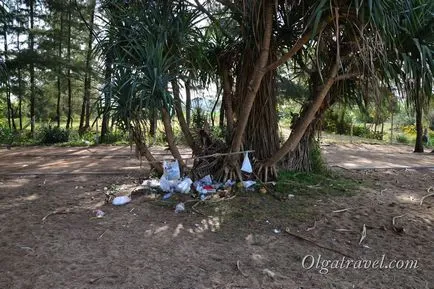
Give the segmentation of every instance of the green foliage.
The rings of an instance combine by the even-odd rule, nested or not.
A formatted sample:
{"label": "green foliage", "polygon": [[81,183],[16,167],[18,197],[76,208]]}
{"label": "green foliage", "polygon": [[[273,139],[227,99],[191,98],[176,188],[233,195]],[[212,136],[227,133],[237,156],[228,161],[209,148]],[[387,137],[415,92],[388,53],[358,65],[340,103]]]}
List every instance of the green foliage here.
{"label": "green foliage", "polygon": [[406,112],[401,112],[403,113],[399,113],[396,118],[396,122],[400,124],[405,126],[406,125],[414,125],[416,121],[414,115],[410,115],[410,114]]}
{"label": "green foliage", "polygon": [[322,157],[321,151],[320,144],[319,142],[314,140],[311,144],[310,153],[310,157],[312,172],[314,173],[318,173],[318,174],[326,172],[327,168],[327,166],[323,158]]}
{"label": "green foliage", "polygon": [[29,130],[17,131],[12,130],[14,129],[10,129],[5,125],[0,124],[0,144],[19,145],[32,145],[36,144],[35,140],[33,140],[32,135]]}
{"label": "green foliage", "polygon": [[434,131],[434,112],[433,112],[430,117],[429,125],[430,129]]}
{"label": "green foliage", "polygon": [[125,132],[119,131],[113,131],[115,132],[110,132],[106,134],[104,142],[104,144],[124,144],[128,143],[128,136]]}
{"label": "green foliage", "polygon": [[5,125],[1,125],[0,123],[0,144],[12,144],[14,140],[14,132]]}
{"label": "green foliage", "polygon": [[349,135],[350,133],[352,120],[351,119],[348,115],[346,115],[344,111],[342,112],[330,110],[325,113],[325,115],[323,121],[323,130],[339,134],[345,134]]}
{"label": "green foliage", "polygon": [[69,141],[69,131],[63,128],[60,128],[56,126],[52,127],[53,126],[44,126],[39,129],[38,134],[39,143],[44,144],[49,144],[64,143]]}
{"label": "green foliage", "polygon": [[207,120],[205,113],[200,107],[196,107],[193,111],[192,116],[192,121],[193,125],[196,129],[200,129],[204,128],[204,126]]}
{"label": "green foliage", "polygon": [[354,126],[353,127],[353,135],[355,136],[369,138],[368,136],[372,135],[370,129],[364,126],[360,125],[356,125]]}
{"label": "green foliage", "polygon": [[81,133],[77,130],[70,130],[69,133],[69,139],[68,143],[64,143],[64,145],[69,146],[84,146],[95,145],[97,142],[97,136],[95,132],[93,131],[86,131]]}
{"label": "green foliage", "polygon": [[405,125],[401,127],[401,130],[407,135],[415,135],[416,133],[416,126],[414,125]]}
{"label": "green foliage", "polygon": [[317,197],[318,195],[337,196],[350,196],[354,194],[357,183],[351,179],[347,179],[333,172],[311,173],[287,171],[283,171],[279,173],[276,187],[276,191],[281,194],[293,194],[296,196],[304,196]]}
{"label": "green foliage", "polygon": [[398,143],[405,144],[409,144],[410,142],[409,138],[406,135],[400,134],[396,136],[396,140]]}
{"label": "green foliage", "polygon": [[357,126],[353,126],[353,136],[356,136],[366,138],[379,140],[383,140],[384,138],[385,133],[381,133],[380,131],[375,132],[366,127],[359,125],[355,125]]}

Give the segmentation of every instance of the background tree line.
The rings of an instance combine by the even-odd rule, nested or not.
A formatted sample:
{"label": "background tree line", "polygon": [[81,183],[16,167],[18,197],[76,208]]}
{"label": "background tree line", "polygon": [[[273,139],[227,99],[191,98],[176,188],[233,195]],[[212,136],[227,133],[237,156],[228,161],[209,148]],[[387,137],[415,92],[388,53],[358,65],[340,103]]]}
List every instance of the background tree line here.
{"label": "background tree line", "polygon": [[74,0],[64,1],[44,1],[30,0],[28,1],[2,1],[0,13],[2,37],[2,45],[1,56],[5,64],[4,68],[7,72],[2,79],[2,95],[6,101],[6,113],[9,126],[20,130],[29,127],[33,134],[35,127],[35,122],[51,122],[59,127],[63,123],[67,129],[72,128],[73,123],[79,124],[80,131],[89,129],[91,120],[91,111],[97,111],[92,107],[99,96],[98,88],[101,83],[99,73],[95,73],[100,65],[94,55],[95,38],[93,34],[98,32],[95,17],[96,1],[78,1]]}

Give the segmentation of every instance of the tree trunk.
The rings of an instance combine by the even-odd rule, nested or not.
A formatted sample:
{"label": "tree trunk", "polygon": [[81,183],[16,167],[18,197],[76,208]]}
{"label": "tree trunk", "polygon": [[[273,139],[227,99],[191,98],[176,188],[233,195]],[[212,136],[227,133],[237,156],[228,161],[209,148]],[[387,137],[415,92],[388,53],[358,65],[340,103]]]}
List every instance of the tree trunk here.
{"label": "tree trunk", "polygon": [[414,152],[417,153],[422,153],[424,152],[423,139],[422,141],[423,132],[423,128],[422,121],[423,111],[422,106],[419,101],[416,101],[415,105],[416,119],[416,140]]}
{"label": "tree trunk", "polygon": [[[19,126],[20,132],[22,129],[22,81],[21,67],[19,64],[17,68],[18,86],[18,112],[19,122]],[[17,30],[17,40],[16,44],[17,48],[17,52],[19,53],[21,52],[20,47],[20,30],[23,26],[21,20],[19,23],[19,28],[21,28]],[[17,10],[19,10],[20,4],[21,3],[17,3]]]}
{"label": "tree trunk", "polygon": [[186,102],[186,120],[188,127],[190,127],[191,121],[191,85],[190,80],[186,80],[185,84]]}
{"label": "tree trunk", "polygon": [[227,67],[223,66],[222,69],[221,75],[223,87],[223,97],[222,104],[224,107],[224,115],[226,115],[226,139],[228,144],[232,137],[234,126],[234,119],[233,104],[232,99],[233,101],[233,95],[232,91],[233,87],[233,78],[229,71]]}
{"label": "tree trunk", "polygon": [[225,125],[224,123],[225,117],[224,99],[224,98],[223,96],[220,108],[219,121],[219,127],[223,129]]}
{"label": "tree trunk", "polygon": [[[22,94],[23,92],[21,84],[22,80],[21,71],[21,66],[18,66],[18,114],[20,125],[20,130],[23,130],[23,121],[22,102],[23,96]],[[17,33],[17,50],[19,54],[21,52],[20,47],[20,30],[18,30]],[[20,21],[20,28],[22,28],[22,25]],[[19,7],[18,3],[17,6],[18,7]]]}
{"label": "tree trunk", "polygon": [[[8,125],[9,129],[15,128],[14,115],[11,100],[10,78],[8,72],[7,76],[5,88],[6,88],[7,109],[7,113]],[[8,60],[8,45],[7,28],[8,26],[5,19],[4,26],[3,34],[4,38],[4,60],[7,64]]]}
{"label": "tree trunk", "polygon": [[185,119],[182,107],[180,96],[179,86],[176,80],[173,80],[171,83],[173,92],[174,100],[174,105],[178,120],[182,131],[187,143],[192,150],[194,155],[196,155],[199,151],[199,149],[193,138],[188,125]]}
{"label": "tree trunk", "polygon": [[[72,12],[69,8],[68,13],[68,20],[67,51],[67,58],[68,64],[67,75],[68,97],[68,107],[67,120],[66,129],[68,129],[72,128],[72,93],[71,72],[71,31],[72,27],[71,14]],[[73,7],[71,5],[71,0],[69,2],[69,7]]]}
{"label": "tree trunk", "polygon": [[231,150],[233,152],[239,152],[242,144],[244,134],[255,98],[260,86],[262,79],[266,72],[266,67],[268,60],[272,33],[273,19],[273,2],[264,1],[265,9],[263,17],[264,25],[263,31],[264,31],[259,57],[256,62],[252,73],[249,77],[249,81],[246,90],[247,92],[243,100],[243,108],[237,122],[237,126],[232,139]]}
{"label": "tree trunk", "polygon": [[[273,70],[268,72],[264,75],[258,90],[251,110],[246,128],[244,140],[244,150],[255,150],[254,155],[257,160],[265,160],[272,156],[279,148],[279,138],[277,112],[276,83],[276,71]],[[249,60],[253,55],[253,60],[255,57],[253,52],[245,51],[244,53],[243,68],[241,72],[253,68],[248,64],[253,63]],[[241,113],[243,112],[244,100],[242,96],[245,95],[242,89],[238,99],[240,99],[238,111]],[[270,52],[269,57],[269,62],[272,62],[275,58],[274,53]],[[240,76],[242,78],[242,72]]]}
{"label": "tree trunk", "polygon": [[[60,104],[62,91],[61,84],[62,64],[59,64],[57,74],[58,72],[57,79],[57,98],[56,111],[56,115],[57,127],[60,127]],[[62,49],[63,29],[63,14],[64,13],[60,12],[60,22],[59,39],[57,55],[60,60],[62,57]]]}
{"label": "tree trunk", "polygon": [[185,167],[185,164],[179,151],[177,147],[175,142],[175,138],[172,127],[169,113],[166,108],[162,108],[161,113],[162,111],[162,118],[165,130],[167,140],[169,147],[170,150],[172,154],[178,161],[180,166],[183,168]]}
{"label": "tree trunk", "polygon": [[384,130],[384,121],[382,121],[381,124],[381,140],[383,140]]}
{"label": "tree trunk", "polygon": [[[34,138],[35,128],[35,96],[36,92],[35,85],[35,72],[34,61],[33,58],[30,62],[30,111],[31,133]],[[29,2],[30,10],[30,20],[29,43],[29,47],[32,57],[34,57],[34,4],[34,0],[30,0]]]}
{"label": "tree trunk", "polygon": [[23,129],[22,124],[22,93],[21,80],[22,82],[21,70],[22,69],[18,68],[18,86],[19,94],[18,99],[19,103],[18,104],[19,124],[20,131]]}
{"label": "tree trunk", "polygon": [[216,100],[214,104],[210,114],[211,120],[211,126],[214,127],[215,125],[215,111],[217,107],[219,100],[220,100],[221,90],[218,85],[218,81],[217,83],[217,89]]}
{"label": "tree trunk", "polygon": [[149,119],[150,125],[150,136],[154,138],[156,137],[157,119],[156,112],[155,108],[152,108],[150,114],[150,121]]}
{"label": "tree trunk", "polygon": [[282,160],[281,164],[282,168],[292,171],[298,171],[309,172],[317,170],[312,160],[312,152],[314,148],[315,142],[315,138],[316,126],[319,119],[317,118],[309,125],[299,142],[295,149],[289,154],[285,156]]}
{"label": "tree trunk", "polygon": [[394,113],[392,110],[391,117],[391,122],[390,137],[390,144],[394,143],[393,142],[393,138],[394,122]]}
{"label": "tree trunk", "polygon": [[84,92],[81,115],[80,118],[80,131],[87,131],[90,127],[90,101],[92,74],[92,48],[93,38],[94,18],[95,12],[96,0],[90,0],[89,3],[90,14],[89,31],[86,56],[86,67],[85,71]]}
{"label": "tree trunk", "polygon": [[105,142],[106,134],[107,136],[110,117],[110,107],[112,92],[112,84],[111,86],[112,78],[112,63],[113,59],[111,51],[108,51],[105,56],[105,71],[104,80],[105,84],[104,93],[104,100],[102,120],[101,129],[101,134],[100,136],[101,142]]}
{"label": "tree trunk", "polygon": [[149,149],[143,140],[140,133],[133,131],[133,137],[136,147],[136,148],[140,154],[140,157],[145,155],[145,157],[152,167],[156,170],[158,174],[162,175],[163,173],[163,168],[160,162],[157,161],[149,150]]}
{"label": "tree trunk", "polygon": [[335,81],[335,77],[337,76],[338,66],[336,62],[331,69],[330,74],[326,82],[325,82],[315,98],[304,111],[294,126],[289,137],[279,150],[270,158],[265,162],[265,167],[270,167],[275,166],[277,162],[281,160],[284,156],[293,151],[297,146],[301,140],[305,133],[307,129],[314,119],[324,100]]}

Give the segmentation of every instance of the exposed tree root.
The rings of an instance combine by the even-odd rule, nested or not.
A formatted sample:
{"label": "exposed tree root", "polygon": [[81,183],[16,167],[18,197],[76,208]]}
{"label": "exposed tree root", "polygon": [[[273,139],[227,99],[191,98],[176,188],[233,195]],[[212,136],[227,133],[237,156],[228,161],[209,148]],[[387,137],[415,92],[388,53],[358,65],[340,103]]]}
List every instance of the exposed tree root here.
{"label": "exposed tree root", "polygon": [[258,179],[259,178],[265,182],[268,182],[269,178],[271,180],[276,179],[278,175],[277,173],[277,169],[276,165],[270,165],[266,163],[262,163],[264,164],[259,164],[257,172]]}
{"label": "exposed tree root", "polygon": [[242,175],[238,161],[233,158],[232,156],[228,156],[224,161],[221,169],[217,175],[219,180],[223,181],[230,180],[242,180]]}

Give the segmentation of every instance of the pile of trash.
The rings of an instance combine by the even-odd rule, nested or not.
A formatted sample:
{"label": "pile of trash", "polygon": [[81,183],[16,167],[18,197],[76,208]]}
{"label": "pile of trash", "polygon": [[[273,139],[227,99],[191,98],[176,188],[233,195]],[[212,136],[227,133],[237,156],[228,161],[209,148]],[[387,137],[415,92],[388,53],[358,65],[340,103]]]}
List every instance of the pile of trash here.
{"label": "pile of trash", "polygon": [[[228,197],[233,192],[232,187],[237,186],[238,188],[242,187],[248,190],[252,190],[256,184],[256,181],[252,180],[248,180],[238,183],[233,180],[228,180],[224,183],[213,180],[212,176],[207,175],[197,180],[193,180],[187,176],[182,178],[178,161],[174,160],[175,161],[164,161],[163,166],[164,172],[160,179],[145,179],[141,186],[156,191],[162,191],[164,195],[163,194],[162,200],[168,200],[177,194],[184,195],[188,195],[192,198],[204,201],[210,199],[215,199]],[[245,153],[241,171],[247,174],[252,174],[252,167],[247,153]],[[182,202],[177,204],[175,212],[181,212],[185,210],[184,204]]]}

